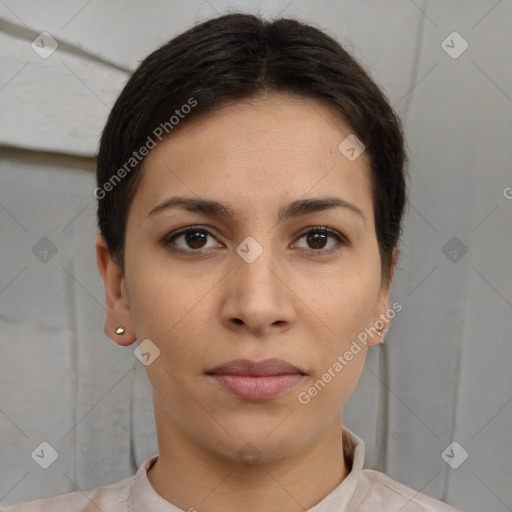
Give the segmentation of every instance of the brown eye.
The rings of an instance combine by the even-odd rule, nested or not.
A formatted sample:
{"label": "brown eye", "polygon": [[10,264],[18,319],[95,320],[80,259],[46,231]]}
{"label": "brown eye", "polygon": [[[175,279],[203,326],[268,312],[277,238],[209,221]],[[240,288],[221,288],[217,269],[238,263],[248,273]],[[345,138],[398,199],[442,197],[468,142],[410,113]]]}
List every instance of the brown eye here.
{"label": "brown eye", "polygon": [[205,245],[208,235],[203,231],[190,231],[184,234],[186,244],[190,247],[196,249],[201,249]]}
{"label": "brown eye", "polygon": [[[306,246],[302,246],[301,248],[308,249],[312,252],[316,252],[320,254],[324,253],[328,253],[349,244],[346,238],[338,232],[329,228],[321,226],[313,228],[309,228],[300,235],[299,240],[304,239]],[[336,241],[333,243],[328,241],[331,239]]]}
{"label": "brown eye", "polygon": [[311,232],[307,235],[307,241],[311,248],[316,249],[320,249],[324,248],[327,242],[328,238],[328,236],[322,233],[315,232]]}
{"label": "brown eye", "polygon": [[163,246],[170,246],[172,250],[185,253],[199,253],[204,249],[210,249],[221,246],[218,243],[208,246],[208,239],[216,240],[215,239],[208,229],[198,226],[191,226],[172,233],[163,240]]}

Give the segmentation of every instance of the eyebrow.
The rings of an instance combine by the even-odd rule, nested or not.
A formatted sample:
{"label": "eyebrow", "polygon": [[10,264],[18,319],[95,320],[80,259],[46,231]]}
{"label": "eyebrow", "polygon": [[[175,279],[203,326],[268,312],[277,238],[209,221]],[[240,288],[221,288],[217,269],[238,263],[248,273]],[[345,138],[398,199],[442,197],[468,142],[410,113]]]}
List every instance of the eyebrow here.
{"label": "eyebrow", "polygon": [[[304,215],[334,208],[342,208],[354,213],[362,219],[366,225],[366,221],[364,215],[358,207],[351,203],[339,197],[319,197],[296,200],[280,208],[278,214],[278,222]],[[200,198],[184,197],[173,196],[167,199],[153,208],[148,214],[148,217],[164,211],[175,208],[180,208],[197,213],[201,213],[212,216],[229,217],[234,217],[235,213],[231,208],[217,201]]]}

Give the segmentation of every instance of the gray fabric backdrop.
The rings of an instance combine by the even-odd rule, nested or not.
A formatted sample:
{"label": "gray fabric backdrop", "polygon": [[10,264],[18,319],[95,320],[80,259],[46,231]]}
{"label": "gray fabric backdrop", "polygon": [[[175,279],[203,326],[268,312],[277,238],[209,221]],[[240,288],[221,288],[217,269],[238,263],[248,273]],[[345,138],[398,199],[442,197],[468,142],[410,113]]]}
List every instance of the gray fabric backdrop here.
{"label": "gray fabric backdrop", "polygon": [[[377,347],[371,349],[362,379],[344,414],[344,423],[366,440],[368,466],[386,471],[391,477],[468,512],[512,510],[512,256],[512,70],[512,1],[355,0],[230,2],[222,1],[47,1],[0,1],[0,184],[1,267],[0,272],[0,502],[7,504],[111,483],[131,475],[140,462],[157,452],[150,389],[141,364],[133,357],[133,347],[120,348],[103,335],[103,288],[94,257],[95,219],[94,179],[92,159],[103,123],[120,88],[140,59],[166,40],[196,22],[229,9],[296,17],[318,25],[343,42],[382,86],[404,121],[411,160],[411,186],[401,258],[391,297],[403,305],[386,338],[386,359]],[[59,457],[47,470],[39,467],[30,455],[44,440],[54,447]]]}

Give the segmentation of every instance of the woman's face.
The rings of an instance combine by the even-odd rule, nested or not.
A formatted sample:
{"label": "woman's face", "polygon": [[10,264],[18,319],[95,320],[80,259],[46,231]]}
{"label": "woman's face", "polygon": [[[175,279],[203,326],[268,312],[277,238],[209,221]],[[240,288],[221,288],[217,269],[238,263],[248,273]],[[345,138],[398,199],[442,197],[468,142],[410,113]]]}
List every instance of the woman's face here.
{"label": "woman's face", "polygon": [[[120,296],[107,307],[139,341],[152,340],[145,345],[146,371],[153,387],[157,422],[186,435],[212,452],[236,460],[242,447],[251,442],[267,460],[290,454],[311,443],[337,421],[359,378],[365,361],[366,346],[358,341],[359,352],[352,343],[362,331],[373,326],[389,306],[389,289],[381,280],[381,265],[373,218],[368,162],[364,153],[351,162],[337,147],[351,132],[331,110],[319,102],[274,95],[233,104],[184,124],[148,154],[143,165],[143,178],[130,207],[126,230],[124,278],[120,278]],[[227,362],[241,359],[257,362],[277,357],[300,371],[280,377],[235,376],[233,368],[211,375],[212,370]],[[167,200],[179,197],[199,202],[197,207],[162,207]],[[352,206],[319,206],[327,197]],[[199,201],[212,201],[223,208],[200,207]],[[195,228],[189,235],[177,233],[188,227]],[[320,379],[316,394],[308,389]],[[378,343],[377,336],[368,338],[368,344]],[[267,369],[272,374],[288,371]]]}

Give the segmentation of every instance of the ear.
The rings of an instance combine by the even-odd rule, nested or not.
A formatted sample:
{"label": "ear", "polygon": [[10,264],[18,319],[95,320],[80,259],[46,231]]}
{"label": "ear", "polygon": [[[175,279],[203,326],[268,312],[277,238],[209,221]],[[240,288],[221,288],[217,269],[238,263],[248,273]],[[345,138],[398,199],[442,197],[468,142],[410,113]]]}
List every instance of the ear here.
{"label": "ear", "polygon": [[[389,275],[382,279],[381,287],[379,293],[372,320],[372,323],[369,329],[373,336],[369,336],[367,342],[368,346],[376,345],[382,341],[383,341],[385,334],[389,328],[391,320],[388,313],[390,306],[390,290],[395,270],[399,255],[399,248],[393,248],[391,268]],[[377,331],[381,329],[380,333]]]}
{"label": "ear", "polygon": [[[119,267],[112,257],[110,253],[105,239],[102,235],[98,235],[95,242],[97,265],[104,284],[106,304],[106,313],[104,323],[104,330],[106,335],[111,339],[117,343],[124,346],[132,344],[136,339],[130,307],[124,278]],[[124,327],[124,334],[117,334],[116,331],[120,326]]]}

